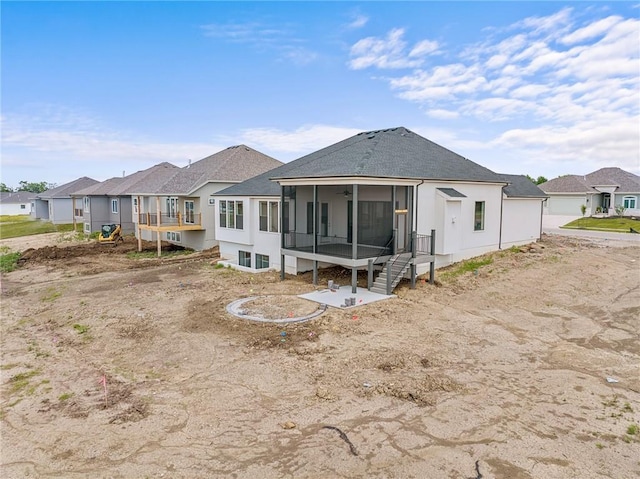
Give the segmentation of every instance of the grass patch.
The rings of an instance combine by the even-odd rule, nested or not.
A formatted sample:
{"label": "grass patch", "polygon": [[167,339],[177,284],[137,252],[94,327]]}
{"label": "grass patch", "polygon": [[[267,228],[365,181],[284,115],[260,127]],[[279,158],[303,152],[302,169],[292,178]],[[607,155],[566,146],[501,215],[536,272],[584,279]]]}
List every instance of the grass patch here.
{"label": "grass patch", "polygon": [[41,297],[41,301],[44,302],[51,302],[60,297],[62,294],[61,292],[56,290],[53,288],[48,288],[44,295]]}
{"label": "grass patch", "polygon": [[67,401],[69,399],[74,396],[74,393],[70,392],[66,392],[68,393],[64,393],[58,397],[58,400],[61,402]]}
{"label": "grass patch", "polygon": [[[0,239],[4,239],[25,236],[47,233],[62,232],[70,232],[74,231],[73,224],[65,224],[55,225],[49,221],[35,220],[28,216],[10,216],[4,215],[0,217]],[[75,231],[82,233],[82,224],[77,224]]]}
{"label": "grass patch", "polygon": [[13,271],[17,268],[18,263],[21,253],[17,252],[7,253],[0,254],[0,272],[7,273]]}
{"label": "grass patch", "polygon": [[580,218],[562,226],[562,228],[610,231],[623,232],[629,233],[632,227],[635,231],[640,231],[640,220],[632,219],[628,217],[613,217],[601,218],[588,217],[584,218]]}
{"label": "grass patch", "polygon": [[9,379],[10,389],[10,393],[15,393],[20,392],[29,388],[30,384],[30,379],[41,373],[37,370],[33,370],[24,373],[20,373],[13,376]]}
{"label": "grass patch", "polygon": [[483,266],[493,263],[493,258],[490,256],[467,260],[453,265],[448,268],[441,273],[441,278],[454,278],[468,272],[474,272],[478,270]]}
{"label": "grass patch", "polygon": [[628,426],[627,430],[627,434],[631,436],[636,435],[639,433],[639,426],[636,424],[632,424]]}
{"label": "grass patch", "polygon": [[89,326],[80,324],[74,324],[73,327],[75,331],[79,334],[84,334],[88,332],[89,330]]}

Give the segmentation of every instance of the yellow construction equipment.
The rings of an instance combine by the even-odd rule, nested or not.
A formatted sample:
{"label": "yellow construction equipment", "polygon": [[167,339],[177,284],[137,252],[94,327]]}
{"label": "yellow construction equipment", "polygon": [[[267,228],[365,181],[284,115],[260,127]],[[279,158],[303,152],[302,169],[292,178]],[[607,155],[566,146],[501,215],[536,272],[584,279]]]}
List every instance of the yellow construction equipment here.
{"label": "yellow construction equipment", "polygon": [[108,225],[103,225],[98,239],[99,243],[104,244],[117,244],[117,241],[124,241],[124,239],[121,235],[121,225],[113,224]]}

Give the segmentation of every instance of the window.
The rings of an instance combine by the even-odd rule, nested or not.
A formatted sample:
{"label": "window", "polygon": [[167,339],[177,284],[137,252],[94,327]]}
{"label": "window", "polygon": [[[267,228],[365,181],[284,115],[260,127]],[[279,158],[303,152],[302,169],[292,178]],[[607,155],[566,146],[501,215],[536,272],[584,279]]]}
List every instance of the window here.
{"label": "window", "polygon": [[166,235],[168,241],[181,242],[181,233],[179,232],[167,232]]}
{"label": "window", "polygon": [[268,255],[256,254],[256,269],[264,269],[269,268],[269,257]]}
{"label": "window", "polygon": [[133,200],[134,214],[138,215],[138,198],[134,198]]}
{"label": "window", "polygon": [[172,198],[170,197],[166,199],[166,209],[168,218],[177,218],[178,206],[178,198]]}
{"label": "window", "polygon": [[118,199],[112,199],[111,202],[111,213],[118,213]]}
{"label": "window", "polygon": [[243,201],[235,201],[221,200],[219,203],[220,227],[239,229],[243,229]]}
{"label": "window", "polygon": [[475,202],[475,207],[474,230],[476,231],[480,231],[484,230],[485,203],[484,201],[480,202]]}
{"label": "window", "polygon": [[184,222],[186,223],[193,224],[195,223],[194,202],[195,201],[185,201],[185,207]]}
{"label": "window", "polygon": [[279,207],[278,202],[259,201],[259,230],[262,231],[275,232],[275,233],[279,232]]}
{"label": "window", "polygon": [[90,223],[84,223],[84,232],[88,234],[92,233],[91,232],[91,228]]}
{"label": "window", "polygon": [[626,196],[624,197],[623,198],[623,203],[622,203],[625,209],[635,209],[636,207],[636,197],[632,196]]}
{"label": "window", "polygon": [[240,267],[241,266],[242,266],[250,268],[251,266],[251,253],[249,252],[243,251],[239,251],[238,263]]}
{"label": "window", "polygon": [[227,224],[226,220],[227,216],[226,206],[227,202],[225,201],[220,201],[219,206],[220,227],[222,227],[226,228]]}
{"label": "window", "polygon": [[90,201],[89,197],[85,197],[83,198],[84,204],[84,209],[88,214],[90,211],[89,207],[90,205]]}
{"label": "window", "polygon": [[20,209],[26,209],[26,205],[25,204],[21,204],[20,207]]}

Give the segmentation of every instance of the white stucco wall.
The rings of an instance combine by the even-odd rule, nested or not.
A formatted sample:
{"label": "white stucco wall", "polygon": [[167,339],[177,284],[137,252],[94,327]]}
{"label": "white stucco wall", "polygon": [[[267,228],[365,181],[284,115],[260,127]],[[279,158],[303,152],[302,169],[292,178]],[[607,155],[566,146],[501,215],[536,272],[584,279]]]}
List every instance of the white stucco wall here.
{"label": "white stucco wall", "polygon": [[516,245],[527,244],[535,241],[539,239],[541,233],[542,203],[541,199],[511,198],[505,198],[503,205],[503,225],[501,247],[503,249]]}
{"label": "white stucco wall", "polygon": [[[556,215],[581,215],[581,205],[589,206],[587,203],[587,194],[577,195],[561,195],[550,193],[545,210],[545,214]],[[589,215],[589,209],[586,214]]]}

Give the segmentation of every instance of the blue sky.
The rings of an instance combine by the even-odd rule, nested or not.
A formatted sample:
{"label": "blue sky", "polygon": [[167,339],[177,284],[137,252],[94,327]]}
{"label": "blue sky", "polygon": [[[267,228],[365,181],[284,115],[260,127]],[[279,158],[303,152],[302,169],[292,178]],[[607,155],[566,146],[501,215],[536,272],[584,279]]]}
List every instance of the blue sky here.
{"label": "blue sky", "polygon": [[21,181],[63,184],[84,175],[100,180],[141,170],[166,160],[180,167],[241,142],[286,162],[362,131],[404,126],[496,172],[552,177],[564,174],[585,174],[604,166],[617,166],[640,175],[640,3],[634,2],[36,2],[1,2],[2,181],[13,188]]}

